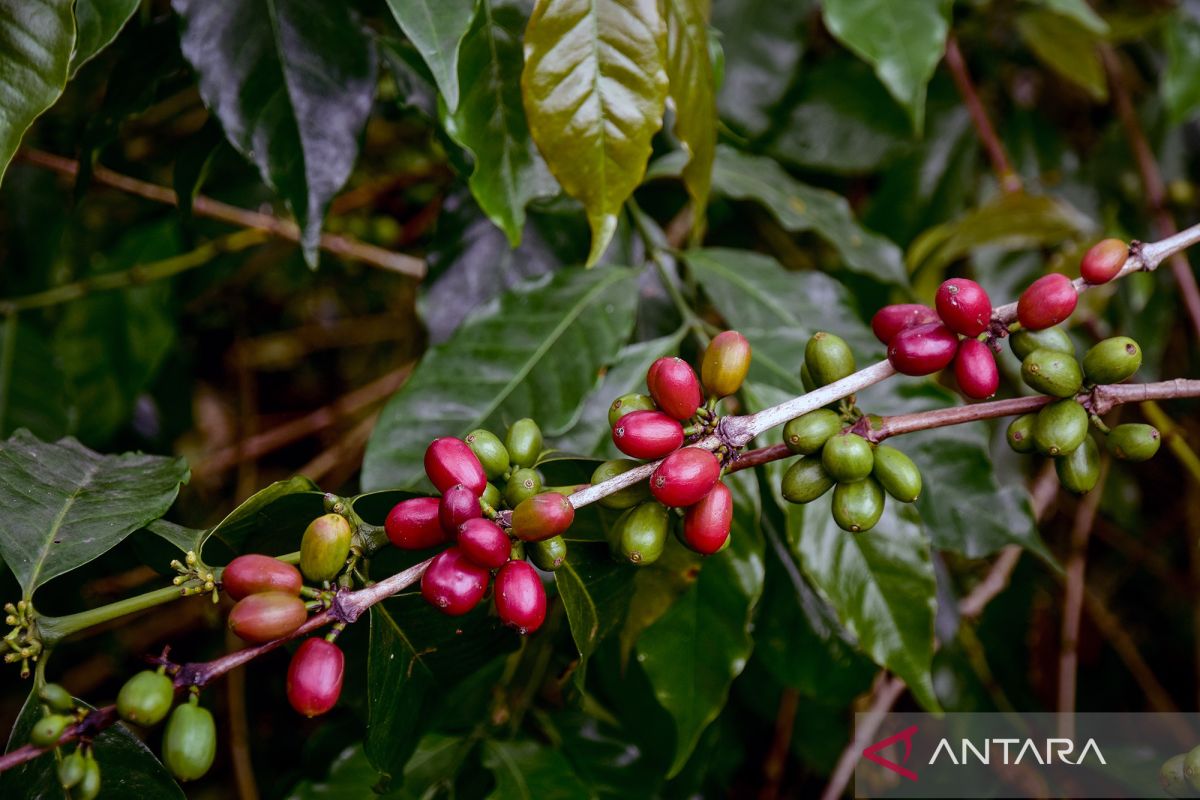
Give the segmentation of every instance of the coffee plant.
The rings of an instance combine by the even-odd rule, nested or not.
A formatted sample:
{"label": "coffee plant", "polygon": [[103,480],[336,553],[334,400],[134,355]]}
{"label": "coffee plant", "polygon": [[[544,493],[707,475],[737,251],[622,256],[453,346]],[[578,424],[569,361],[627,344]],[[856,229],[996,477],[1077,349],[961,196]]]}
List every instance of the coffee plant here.
{"label": "coffee plant", "polygon": [[[1199,242],[1200,11],[1193,2],[869,0],[769,3],[752,0],[0,0],[0,586],[5,610],[0,797],[529,797],[842,796],[861,748],[850,728],[854,710],[1193,710],[1200,664],[1200,458],[1196,457],[1200,294],[1187,251]],[[1160,774],[1172,797],[1200,790],[1200,751],[1185,741]]]}

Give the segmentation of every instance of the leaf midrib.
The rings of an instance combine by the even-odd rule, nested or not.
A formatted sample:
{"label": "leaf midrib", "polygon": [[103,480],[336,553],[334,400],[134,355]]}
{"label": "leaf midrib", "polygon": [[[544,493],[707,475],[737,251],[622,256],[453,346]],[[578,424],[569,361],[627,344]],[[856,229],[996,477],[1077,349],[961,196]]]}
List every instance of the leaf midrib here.
{"label": "leaf midrib", "polygon": [[61,529],[67,515],[84,489],[91,488],[91,482],[99,469],[99,463],[93,462],[89,465],[85,479],[78,484],[68,497],[54,520],[47,537],[28,577],[28,586],[24,587],[24,598],[29,601],[37,585],[37,580],[49,555],[51,546]]}

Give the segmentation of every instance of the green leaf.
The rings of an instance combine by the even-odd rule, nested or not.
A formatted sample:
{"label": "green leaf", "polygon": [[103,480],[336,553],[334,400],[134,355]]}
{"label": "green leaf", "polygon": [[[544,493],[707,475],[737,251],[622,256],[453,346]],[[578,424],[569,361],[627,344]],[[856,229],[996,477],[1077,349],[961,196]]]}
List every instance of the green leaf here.
{"label": "green leaf", "polygon": [[15,575],[27,600],[39,586],[94,559],[121,542],[129,534],[163,515],[173,502],[180,484],[186,482],[190,473],[185,460],[139,454],[99,455],[70,438],[46,444],[23,429],[0,445],[0,506],[6,510],[4,523],[0,528],[0,553]]}
{"label": "green leaf", "polygon": [[1050,11],[1034,9],[1019,13],[1016,22],[1018,32],[1037,58],[1061,76],[1084,89],[1096,102],[1105,102],[1108,96],[1107,80],[1097,47],[1103,40],[1097,33],[1082,26],[1073,19]]}
{"label": "green leaf", "polygon": [[483,765],[494,773],[496,787],[491,797],[500,800],[571,800],[594,797],[593,792],[581,782],[569,763],[558,751],[531,741],[504,741],[488,740],[483,747]]}
{"label": "green leaf", "polygon": [[8,315],[0,329],[0,437],[6,437],[17,429],[26,428],[39,438],[46,440],[59,438],[69,431],[68,409],[65,404],[66,389],[65,380],[55,361],[54,353],[42,336],[32,327],[18,322],[18,315]]}
{"label": "green leaf", "polygon": [[16,151],[24,134],[36,118],[58,99],[68,79],[68,68],[75,39],[75,23],[72,11],[73,0],[0,0],[0,75],[5,76],[0,83],[0,180]]}
{"label": "green leaf", "polygon": [[587,265],[594,264],[603,254],[616,229],[618,211],[642,180],[654,133],[660,128],[669,84],[666,71],[666,28],[656,0],[538,0],[525,34],[526,61],[522,77],[523,96],[531,132],[550,169],[567,193],[584,204],[593,235]]}
{"label": "green leaf", "polygon": [[1164,34],[1166,54],[1166,64],[1161,77],[1161,90],[1169,118],[1173,124],[1178,124],[1190,118],[1200,106],[1200,5],[1193,3],[1184,3],[1176,10],[1170,24],[1165,26]]}
{"label": "green leaf", "polygon": [[696,223],[692,229],[697,240],[702,236],[704,215],[711,186],[716,142],[716,117],[714,74],[709,48],[708,25],[709,0],[664,0],[667,31],[667,56],[666,67],[669,80],[669,94],[675,109],[674,132],[688,154],[688,161],[682,172],[692,203]]}
{"label": "green leaf", "polygon": [[677,775],[687,761],[705,728],[716,718],[725,704],[730,685],[743,669],[753,647],[752,628],[753,613],[762,590],[763,574],[762,541],[758,526],[761,510],[754,475],[743,472],[725,479],[735,498],[735,512],[731,547],[705,561],[695,585],[638,639],[637,658],[654,688],[656,698],[675,720],[676,738],[673,761],[667,777]]}
{"label": "green leaf", "polygon": [[558,435],[573,422],[580,401],[597,383],[600,370],[612,359],[632,327],[637,296],[634,273],[625,268],[607,267],[600,270],[568,269],[556,273],[552,278],[523,284],[468,320],[448,342],[429,350],[403,389],[388,402],[370,439],[364,460],[362,483],[366,490],[394,487],[409,487],[421,481],[423,453],[432,439],[444,435],[462,436],[478,426],[501,430],[508,423],[527,416],[537,419],[548,436]]}
{"label": "green leaf", "polygon": [[324,495],[312,481],[302,476],[296,476],[286,480],[274,482],[245,500],[199,540],[197,552],[203,560],[203,547],[214,537],[236,552],[254,535],[263,532],[284,539],[284,544],[278,553],[290,552],[299,548],[299,542],[305,528],[310,521],[324,512]]}
{"label": "green leaf", "polygon": [[[289,800],[374,800],[381,796],[375,789],[380,775],[371,764],[361,743],[345,749],[333,762],[325,780],[319,782],[306,780],[297,784],[289,795]],[[458,762],[457,758],[463,742],[457,737],[429,734],[422,738],[415,752],[404,769],[404,784],[398,792],[390,792],[385,796],[390,800],[421,800],[429,789],[440,782],[453,778]]]}
{"label": "green leaf", "polygon": [[923,130],[926,86],[943,54],[949,28],[952,0],[826,0],[822,4],[824,22],[833,36],[874,67],[876,73],[892,95],[905,107],[916,131]]}
{"label": "green leaf", "polygon": [[182,19],[181,45],[184,56],[196,70],[202,98],[220,120],[230,143],[257,167],[263,180],[288,202],[302,230],[301,243],[309,266],[316,266],[322,220],[329,203],[348,178],[357,156],[358,138],[369,114],[375,87],[376,59],[373,41],[357,23],[347,5],[316,0],[173,0],[173,7]]}
{"label": "green leaf", "polygon": [[636,742],[636,738],[629,731],[595,715],[566,708],[548,715],[554,727],[554,731],[561,739],[560,747],[577,775],[597,797],[624,800],[633,797],[658,797],[656,790],[662,780],[661,768]]}
{"label": "green leaf", "polygon": [[720,32],[720,44],[725,54],[724,76],[718,96],[718,106],[722,116],[730,119],[752,134],[760,134],[769,126],[771,109],[783,98],[804,52],[804,23],[812,8],[811,0],[793,0],[784,4],[771,0],[740,0],[740,2],[717,2],[713,10],[713,24]]}
{"label": "green leaf", "polygon": [[75,18],[77,29],[75,48],[70,61],[70,76],[74,76],[80,67],[113,42],[121,30],[140,5],[140,0],[75,0]]}
{"label": "green leaf", "polygon": [[184,554],[190,551],[199,552],[201,546],[208,534],[207,530],[191,528],[174,523],[164,519],[157,519],[144,526],[146,531],[155,535],[174,546]]}
{"label": "green leaf", "polygon": [[531,139],[521,98],[520,79],[523,62],[521,36],[525,23],[525,13],[515,4],[485,0],[479,3],[474,22],[463,40],[458,69],[464,92],[456,111],[443,117],[449,136],[472,153],[475,164],[469,182],[472,193],[488,217],[506,233],[511,248],[519,245],[525,222],[525,207],[532,200],[557,194],[557,186]]}
{"label": "green leaf", "polygon": [[567,561],[554,573],[557,587],[579,655],[579,664],[574,674],[577,684],[582,688],[588,660],[602,639],[624,620],[633,588],[634,569],[613,559],[606,543],[595,542],[569,541]]}
{"label": "green leaf", "polygon": [[924,708],[935,711],[939,708],[930,675],[933,650],[936,585],[929,545],[912,510],[890,500],[877,526],[867,533],[850,534],[838,528],[831,515],[831,493],[805,506],[792,506],[788,511],[788,536],[805,574],[837,612],[842,624],[858,639],[859,645],[876,663],[903,678]]}
{"label": "green leaf", "polygon": [[1100,36],[1106,36],[1109,32],[1109,25],[1092,8],[1086,0],[1031,0],[1036,4],[1048,10],[1070,19],[1082,27]]}
{"label": "green leaf", "polygon": [[[459,72],[461,68],[459,49],[470,25],[477,0],[388,0],[388,6],[404,34],[415,46],[429,68],[449,111],[453,113],[457,109],[459,101]],[[487,6],[490,0],[482,0],[480,6]]]}

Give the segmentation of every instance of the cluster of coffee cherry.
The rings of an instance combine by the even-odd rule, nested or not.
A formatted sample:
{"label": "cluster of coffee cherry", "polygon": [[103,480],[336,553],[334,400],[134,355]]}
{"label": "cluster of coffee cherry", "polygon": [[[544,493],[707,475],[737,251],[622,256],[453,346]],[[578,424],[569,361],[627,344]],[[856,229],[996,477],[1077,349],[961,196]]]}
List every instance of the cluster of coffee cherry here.
{"label": "cluster of coffee cherry", "polygon": [[1159,775],[1160,786],[1169,797],[1178,798],[1193,798],[1200,797],[1200,745],[1187,752],[1175,755],[1165,761],[1160,768]]}

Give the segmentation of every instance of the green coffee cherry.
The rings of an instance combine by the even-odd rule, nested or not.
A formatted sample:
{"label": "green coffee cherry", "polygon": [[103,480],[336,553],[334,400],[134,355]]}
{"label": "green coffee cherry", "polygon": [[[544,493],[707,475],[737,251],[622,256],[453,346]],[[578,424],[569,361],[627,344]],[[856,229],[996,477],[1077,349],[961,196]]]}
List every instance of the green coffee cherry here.
{"label": "green coffee cherry", "polygon": [[1184,777],[1193,790],[1200,791],[1200,746],[1198,746],[1184,755],[1183,768]]}
{"label": "green coffee cherry", "polygon": [[1035,350],[1046,349],[1060,352],[1075,356],[1075,346],[1069,335],[1062,328],[1053,327],[1037,331],[1021,330],[1014,332],[1010,337],[1010,346],[1015,356],[1022,361]]}
{"label": "green coffee cherry", "polygon": [[1185,754],[1178,754],[1166,760],[1161,767],[1159,773],[1159,780],[1161,788],[1171,797],[1180,798],[1192,796],[1192,790],[1184,774],[1184,768]]}
{"label": "green coffee cherry", "polygon": [[73,800],[94,800],[99,794],[101,787],[101,779],[100,766],[90,751],[85,758],[85,771],[83,777],[72,793]]}
{"label": "green coffee cherry", "polygon": [[172,714],[165,730],[162,745],[163,761],[175,777],[181,781],[195,780],[203,776],[211,766],[216,753],[216,731],[212,713],[198,705],[198,699],[194,694],[188,702],[177,707]]}
{"label": "green coffee cherry", "polygon": [[174,686],[170,677],[155,671],[144,670],[131,677],[122,687],[118,695],[116,706],[119,714],[124,720],[147,726],[153,726],[163,719],[170,710],[174,700]]}
{"label": "green coffee cherry", "polygon": [[818,452],[828,439],[842,430],[842,421],[840,416],[832,410],[823,408],[805,414],[788,422],[784,429],[784,442],[792,452],[808,455]]}
{"label": "green coffee cherry", "polygon": [[30,743],[37,747],[47,748],[56,745],[63,732],[71,722],[71,718],[65,715],[57,714],[51,714],[43,717],[34,724],[30,734]]}
{"label": "green coffee cherry", "polygon": [[808,503],[818,498],[834,486],[835,481],[826,471],[819,457],[814,455],[800,458],[787,470],[781,482],[781,493],[788,502],[800,504]]}
{"label": "green coffee cherry", "polygon": [[863,479],[870,475],[873,467],[874,459],[871,445],[864,438],[852,433],[844,433],[830,438],[822,449],[821,459],[827,473],[838,482],[847,483]]}
{"label": "green coffee cherry", "polygon": [[1146,461],[1156,455],[1161,443],[1161,437],[1159,431],[1151,425],[1140,423],[1128,423],[1116,426],[1108,435],[1106,445],[1109,452],[1118,459],[1134,462]]}
{"label": "green coffee cherry", "polygon": [[39,691],[39,698],[55,712],[69,712],[74,710],[75,706],[74,698],[61,685],[53,683],[46,683]]}
{"label": "green coffee cherry", "polygon": [[811,377],[818,387],[827,385],[846,377],[855,371],[855,359],[847,343],[840,336],[820,330],[808,342],[805,349],[805,364]]}
{"label": "green coffee cherry", "polygon": [[832,510],[834,520],[843,530],[856,533],[868,531],[878,522],[885,505],[884,493],[878,482],[871,477],[851,483],[840,483],[834,488]]}
{"label": "green coffee cherry", "polygon": [[464,440],[479,461],[489,479],[495,479],[506,474],[510,466],[510,458],[509,453],[499,438],[493,433],[484,429],[476,429],[467,435]]}
{"label": "green coffee cherry", "polygon": [[1094,488],[1099,479],[1100,469],[1099,451],[1092,436],[1086,436],[1083,442],[1069,454],[1055,459],[1055,466],[1061,485],[1067,490],[1077,494],[1083,494]]}
{"label": "green coffee cherry", "polygon": [[536,470],[529,468],[521,468],[512,473],[506,485],[504,492],[504,498],[510,507],[514,508],[526,499],[539,493],[543,487],[542,478]]}
{"label": "green coffee cherry", "polygon": [[342,515],[330,513],[317,518],[311,522],[304,532],[301,542],[300,570],[309,581],[320,582],[333,579],[340,573],[347,560],[351,544],[352,532],[348,522]]}
{"label": "green coffee cherry", "polygon": [[565,562],[567,554],[567,543],[560,535],[543,540],[530,543],[528,547],[529,559],[539,568],[548,571],[557,570]]}
{"label": "green coffee cherry", "polygon": [[914,462],[904,453],[894,448],[880,445],[874,450],[874,463],[872,475],[889,495],[904,503],[911,503],[917,501],[922,489],[922,479],[920,471]]}
{"label": "green coffee cherry", "polygon": [[656,405],[650,396],[637,393],[630,393],[618,397],[610,406],[608,413],[609,427],[615,426],[618,420],[625,415],[634,411],[645,410],[656,411]]}
{"label": "green coffee cherry", "polygon": [[[648,482],[643,480],[600,499],[599,503],[606,508],[622,510],[630,508],[649,498],[650,494]],[[596,468],[591,477],[591,484],[597,484],[603,482],[638,466],[640,462],[630,459],[614,459],[601,464]]]}
{"label": "green coffee cherry", "polygon": [[490,482],[486,484],[484,492],[481,498],[481,502],[493,509],[498,509],[502,501],[502,497],[498,488]]}
{"label": "green coffee cherry", "polygon": [[670,530],[671,516],[668,509],[656,501],[649,500],[625,512],[616,524],[616,538],[619,554],[635,565],[643,566],[654,562],[661,556]]}
{"label": "green coffee cherry", "polygon": [[811,392],[818,388],[819,388],[813,378],[806,363],[801,365],[800,376],[803,388],[807,392]]}
{"label": "green coffee cherry", "polygon": [[1082,386],[1083,376],[1079,364],[1073,356],[1055,350],[1039,349],[1027,356],[1022,363],[1021,375],[1026,384],[1040,393],[1061,398],[1073,397]]}
{"label": "green coffee cherry", "polygon": [[541,452],[543,444],[543,437],[541,429],[535,421],[529,418],[524,418],[514,422],[508,431],[505,442],[505,446],[509,454],[512,464],[521,467],[532,467],[536,462]]}
{"label": "green coffee cherry", "polygon": [[1034,424],[1037,414],[1031,413],[1019,416],[1010,423],[1006,432],[1006,438],[1009,445],[1015,452],[1022,454],[1033,453],[1036,449],[1036,444],[1033,435]]}
{"label": "green coffee cherry", "polygon": [[1063,399],[1048,404],[1037,412],[1033,428],[1033,438],[1039,453],[1050,456],[1061,456],[1073,452],[1087,437],[1089,426],[1088,414],[1079,403],[1072,399]]}
{"label": "green coffee cherry", "polygon": [[80,750],[76,749],[68,755],[64,756],[57,770],[59,781],[64,789],[69,789],[80,783],[84,778],[87,768],[86,760]]}
{"label": "green coffee cherry", "polygon": [[1091,384],[1103,385],[1119,383],[1129,378],[1140,368],[1142,361],[1142,352],[1135,340],[1125,336],[1107,338],[1094,346],[1085,354],[1082,362],[1087,381]]}

